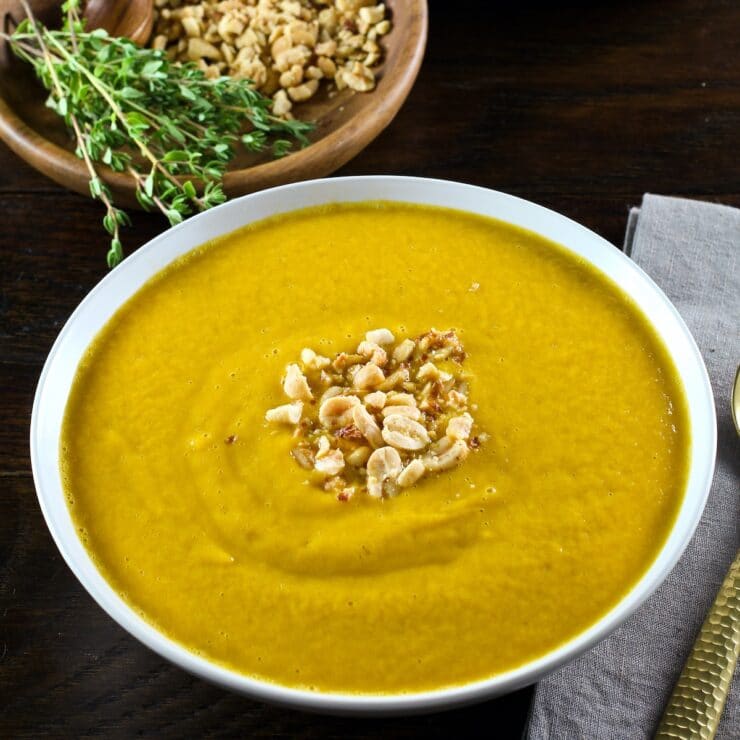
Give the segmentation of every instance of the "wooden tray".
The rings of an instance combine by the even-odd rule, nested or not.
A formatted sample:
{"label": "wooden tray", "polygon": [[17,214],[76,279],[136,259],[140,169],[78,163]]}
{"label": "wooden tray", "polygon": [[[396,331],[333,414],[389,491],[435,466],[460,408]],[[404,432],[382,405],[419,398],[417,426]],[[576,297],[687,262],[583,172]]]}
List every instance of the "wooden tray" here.
{"label": "wooden tray", "polygon": [[[386,57],[382,66],[377,69],[377,87],[372,93],[355,93],[347,89],[329,99],[325,89],[299,108],[301,119],[316,121],[317,127],[311,135],[311,146],[274,161],[269,156],[240,152],[233,161],[225,179],[225,190],[231,197],[281,184],[324,176],[339,168],[371,142],[393,119],[409,93],[418,73],[425,50],[428,21],[426,0],[387,0],[392,19],[392,31],[382,39]],[[4,41],[0,41],[0,138],[17,154],[35,168],[60,184],[82,194],[89,194],[87,173],[82,162],[74,154],[73,140],[58,116],[44,105],[46,92],[36,79],[32,69],[14,56]],[[134,195],[135,187],[132,178],[99,165],[100,174],[110,185],[117,203],[129,207],[139,207]],[[60,3],[39,0],[30,4],[35,14],[47,24],[58,23]],[[0,22],[10,15],[17,20],[23,17],[19,2],[11,0],[0,0]]]}

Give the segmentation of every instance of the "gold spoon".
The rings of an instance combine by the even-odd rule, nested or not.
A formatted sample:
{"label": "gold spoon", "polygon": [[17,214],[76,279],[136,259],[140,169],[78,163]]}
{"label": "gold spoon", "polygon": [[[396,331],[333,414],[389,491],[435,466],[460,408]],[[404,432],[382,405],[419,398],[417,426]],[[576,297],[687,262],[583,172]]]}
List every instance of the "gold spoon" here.
{"label": "gold spoon", "polygon": [[740,367],[739,365],[736,375],[732,395],[732,414],[737,433],[740,435]]}
{"label": "gold spoon", "polygon": [[[715,737],[726,701],[740,650],[740,552],[739,550],[703,624],[682,672],[674,688],[655,736],[655,740],[710,740]],[[732,416],[737,431],[740,436],[740,366],[735,377],[732,395]]]}
{"label": "gold spoon", "polygon": [[154,11],[153,0],[88,0],[85,5],[84,14],[89,28],[104,28],[110,35],[127,37],[139,45],[144,45],[148,40],[152,32],[154,17]]}

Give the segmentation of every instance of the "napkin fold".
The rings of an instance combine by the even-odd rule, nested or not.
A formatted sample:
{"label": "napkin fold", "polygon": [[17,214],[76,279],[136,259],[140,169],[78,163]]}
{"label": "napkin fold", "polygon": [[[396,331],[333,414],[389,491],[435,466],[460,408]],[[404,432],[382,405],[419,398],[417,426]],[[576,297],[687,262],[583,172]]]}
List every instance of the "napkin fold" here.
{"label": "napkin fold", "polygon": [[[698,631],[739,546],[740,496],[740,447],[730,413],[731,388],[740,358],[740,210],[710,203],[645,194],[641,208],[631,209],[624,249],[654,279],[678,309],[697,342],[709,372],[718,416],[718,449],[715,475],[703,517],[689,546],[662,586],[622,627],[578,659],[542,680],[535,690],[527,731],[528,740],[638,740],[652,737]],[[735,676],[717,737],[726,740],[740,737],[740,676]]]}

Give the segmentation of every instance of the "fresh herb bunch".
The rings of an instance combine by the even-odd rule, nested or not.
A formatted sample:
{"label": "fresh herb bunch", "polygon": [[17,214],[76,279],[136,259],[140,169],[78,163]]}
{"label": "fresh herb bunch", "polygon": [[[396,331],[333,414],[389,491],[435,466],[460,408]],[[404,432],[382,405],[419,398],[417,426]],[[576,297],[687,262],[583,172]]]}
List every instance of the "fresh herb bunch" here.
{"label": "fresh herb bunch", "polygon": [[271,100],[255,90],[251,82],[223,77],[209,80],[195,64],[171,64],[163,51],[141,48],[128,39],[110,36],[102,29],[87,31],[80,15],[80,0],[69,0],[62,5],[65,16],[62,30],[50,30],[34,18],[27,2],[22,3],[27,16],[10,36],[2,34],[18,57],[32,64],[41,82],[50,93],[46,104],[61,116],[76,138],[76,155],[83,160],[90,176],[90,194],[105,205],[104,227],[112,237],[106,261],[111,268],[124,258],[119,229],[130,222],[127,214],[114,205],[110,190],[98,173],[95,163],[103,163],[116,172],[128,172],[136,182],[136,198],[146,210],[159,209],[173,226],[195,210],[204,210],[225,200],[222,178],[239,142],[250,151],[261,151],[269,147],[276,158],[285,155],[295,143],[307,145],[306,135],[314,126],[308,122],[281,119],[271,114]]}

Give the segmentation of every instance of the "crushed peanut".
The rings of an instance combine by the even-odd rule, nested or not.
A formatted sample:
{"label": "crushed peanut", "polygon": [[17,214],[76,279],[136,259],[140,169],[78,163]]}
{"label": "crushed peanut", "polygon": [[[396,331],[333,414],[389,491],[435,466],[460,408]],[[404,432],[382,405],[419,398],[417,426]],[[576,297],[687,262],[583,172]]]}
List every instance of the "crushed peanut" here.
{"label": "crushed peanut", "polygon": [[341,501],[347,501],[360,490],[377,499],[396,495],[400,489],[413,487],[428,474],[446,471],[460,464],[488,437],[484,434],[472,434],[476,423],[470,412],[476,408],[468,402],[468,383],[462,367],[467,356],[456,332],[431,330],[413,339],[407,337],[399,342],[387,328],[368,332],[354,352],[339,352],[333,358],[325,357],[306,347],[300,352],[300,362],[288,364],[282,383],[284,392],[292,402],[266,411],[266,422],[279,425],[292,424],[294,444],[291,455],[302,468],[312,471],[312,481]]}
{"label": "crushed peanut", "polygon": [[273,98],[273,114],[290,119],[293,105],[313,98],[323,80],[338,90],[349,88],[360,93],[375,89],[376,77],[374,70],[382,59],[382,49],[378,41],[392,29],[385,5],[374,0],[155,0],[155,25],[150,46],[165,51],[172,61],[195,61],[210,79],[224,75],[251,80],[259,91]]}

